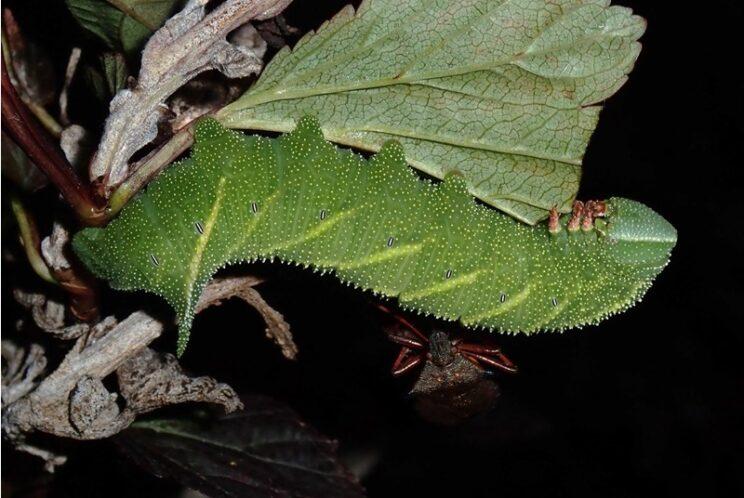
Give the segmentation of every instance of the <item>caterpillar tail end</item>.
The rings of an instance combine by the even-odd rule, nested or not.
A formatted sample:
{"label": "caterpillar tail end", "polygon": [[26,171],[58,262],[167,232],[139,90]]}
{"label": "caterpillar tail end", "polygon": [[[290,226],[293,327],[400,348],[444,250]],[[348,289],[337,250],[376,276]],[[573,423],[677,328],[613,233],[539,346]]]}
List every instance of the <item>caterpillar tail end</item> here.
{"label": "caterpillar tail end", "polygon": [[178,336],[177,341],[176,354],[177,358],[181,358],[185,351],[188,345],[190,337],[191,329],[191,320],[180,320],[178,327]]}

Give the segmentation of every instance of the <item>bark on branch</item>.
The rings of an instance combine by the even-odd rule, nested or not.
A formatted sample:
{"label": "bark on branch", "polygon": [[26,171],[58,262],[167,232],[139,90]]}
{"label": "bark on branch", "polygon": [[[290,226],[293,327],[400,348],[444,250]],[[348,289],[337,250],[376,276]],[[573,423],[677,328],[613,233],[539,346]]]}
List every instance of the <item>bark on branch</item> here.
{"label": "bark on branch", "polygon": [[[229,413],[243,406],[231,387],[208,377],[188,377],[172,355],[158,353],[147,347],[163,330],[162,323],[139,310],[120,323],[110,317],[80,336],[55,371],[41,381],[47,362],[43,348],[32,344],[28,352],[8,340],[3,340],[3,436],[19,449],[41,456],[48,456],[47,465],[52,467],[60,461],[58,456],[28,444],[25,436],[34,431],[77,439],[100,439],[114,435],[129,426],[138,415],[167,405],[191,401],[222,404]],[[120,393],[109,392],[102,381],[112,373],[116,373]],[[120,408],[118,401],[120,394],[125,404]]]}
{"label": "bark on branch", "polygon": [[[112,436],[129,426],[137,416],[164,406],[191,401],[221,404],[229,412],[242,408],[240,400],[232,388],[209,377],[190,377],[183,372],[174,355],[158,353],[146,346],[162,333],[163,324],[143,312],[137,311],[119,324],[113,316],[92,325],[87,323],[65,324],[65,306],[42,295],[15,290],[13,295],[19,303],[30,310],[34,324],[41,330],[60,340],[75,340],[74,345],[57,368],[46,377],[47,361],[44,348],[36,343],[25,349],[8,340],[3,341],[2,411],[3,435],[18,449],[44,458],[49,470],[65,462],[64,457],[27,443],[26,434],[36,431],[77,439],[98,439]],[[197,312],[236,296],[254,307],[262,316],[267,324],[266,335],[278,344],[287,358],[295,359],[297,352],[288,324],[279,313],[269,306],[253,287],[263,281],[251,275],[216,279],[209,284],[203,293],[197,307]],[[45,248],[47,262],[52,268],[66,265],[63,253],[53,250],[54,244],[50,241]],[[109,392],[102,380],[115,373],[118,384],[118,393]]]}

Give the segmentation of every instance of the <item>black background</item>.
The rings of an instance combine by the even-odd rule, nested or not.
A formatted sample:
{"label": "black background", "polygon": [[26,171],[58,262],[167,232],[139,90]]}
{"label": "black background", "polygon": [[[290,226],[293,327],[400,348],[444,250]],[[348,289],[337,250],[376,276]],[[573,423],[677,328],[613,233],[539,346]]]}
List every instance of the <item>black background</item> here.
{"label": "black background", "polygon": [[[238,302],[207,311],[199,316],[184,364],[196,373],[212,375],[243,391],[265,393],[288,403],[316,428],[340,440],[342,454],[354,468],[368,468],[364,482],[371,496],[614,497],[744,496],[744,360],[742,254],[744,222],[739,151],[742,145],[742,13],[738,1],[695,2],[621,1],[649,21],[643,51],[628,83],[607,103],[586,157],[580,198],[629,197],[650,205],[675,225],[680,237],[671,262],[641,304],[601,325],[563,335],[499,338],[500,344],[522,369],[517,377],[499,378],[503,393],[496,410],[453,430],[430,426],[418,419],[405,395],[407,381],[392,379],[387,372],[396,352],[380,331],[380,318],[369,297],[339,286],[334,280],[279,267],[250,268],[274,276],[262,289],[266,298],[289,319],[300,347],[300,361],[291,365],[263,337],[260,318]],[[147,475],[120,457],[109,443],[74,444],[71,462],[52,479],[38,477],[38,463],[4,450],[3,479],[46,483],[53,496],[170,496],[175,487]],[[55,53],[66,54],[74,41],[71,21],[58,2],[25,1],[20,16],[48,27],[40,36]],[[317,26],[346,2],[298,0],[286,13],[290,23],[304,30]],[[170,335],[162,347],[173,347]]]}

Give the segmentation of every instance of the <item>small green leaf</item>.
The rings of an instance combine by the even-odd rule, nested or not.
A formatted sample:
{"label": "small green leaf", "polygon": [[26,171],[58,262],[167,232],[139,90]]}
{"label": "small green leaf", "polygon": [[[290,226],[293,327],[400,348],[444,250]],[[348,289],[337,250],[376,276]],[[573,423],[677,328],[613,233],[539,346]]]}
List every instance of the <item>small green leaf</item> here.
{"label": "small green leaf", "polygon": [[181,0],[66,0],[68,8],[73,15],[83,27],[103,40],[108,47],[115,50],[122,50],[128,54],[133,54],[140,50],[149,37],[167,18],[174,10],[175,6],[181,3]]}
{"label": "small green leaf", "polygon": [[185,349],[196,305],[205,285],[220,267],[239,262],[272,259],[335,273],[343,282],[400,300],[400,305],[473,327],[484,327],[504,332],[530,332],[565,329],[599,321],[625,309],[640,299],[666,264],[676,240],[675,228],[643,204],[624,199],[612,199],[607,202],[608,216],[597,230],[550,234],[545,223],[530,228],[507,215],[475,203],[459,175],[451,174],[439,186],[420,180],[406,164],[402,147],[390,141],[369,161],[324,141],[317,119],[303,118],[294,132],[272,140],[229,131],[210,119],[198,123],[193,157],[166,170],[106,228],[88,228],[75,235],[72,246],[85,264],[98,276],[120,290],[144,290],[161,295],[175,308],[179,318],[179,352]]}
{"label": "small green leaf", "polygon": [[113,96],[125,86],[128,73],[125,59],[120,53],[106,53],[101,56],[101,64],[107,88],[109,95]]}
{"label": "small green leaf", "polygon": [[291,131],[299,114],[317,115],[329,140],[375,152],[390,138],[402,142],[411,165],[439,179],[455,168],[464,174],[471,194],[531,225],[544,217],[553,205],[567,212],[578,189],[583,155],[598,119],[599,103],[621,88],[641,49],[637,41],[645,29],[645,22],[626,8],[609,5],[609,0],[365,0],[356,13],[350,5],[313,33],[306,35],[293,50],[281,50],[267,67],[257,84],[217,116],[227,127],[281,131]]}
{"label": "small green leaf", "polygon": [[119,53],[106,52],[93,64],[86,64],[82,69],[82,75],[90,93],[108,109],[108,105],[110,101],[116,94],[121,89],[126,85],[126,80],[129,74],[124,56]]}
{"label": "small green leaf", "polygon": [[23,190],[33,192],[47,185],[48,179],[16,144],[16,143],[3,132],[2,137],[1,155],[2,175],[7,178],[18,186]]}

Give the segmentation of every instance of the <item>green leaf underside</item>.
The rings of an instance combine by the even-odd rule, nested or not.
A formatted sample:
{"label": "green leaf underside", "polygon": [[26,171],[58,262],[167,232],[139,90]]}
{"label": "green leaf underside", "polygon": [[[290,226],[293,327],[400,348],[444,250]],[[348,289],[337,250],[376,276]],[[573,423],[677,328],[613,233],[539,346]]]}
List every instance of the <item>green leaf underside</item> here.
{"label": "green leaf underside", "polygon": [[617,198],[609,201],[610,214],[602,232],[549,234],[545,224],[532,227],[485,206],[476,204],[458,174],[449,175],[439,186],[420,179],[406,165],[402,147],[390,141],[370,161],[324,141],[317,119],[305,117],[294,132],[275,139],[250,137],[225,129],[212,119],[202,121],[198,126],[192,157],[166,170],[106,228],[88,228],[75,235],[73,248],[90,269],[117,289],[150,291],[164,297],[175,309],[179,318],[179,352],[185,347],[199,295],[216,270],[237,262],[273,259],[334,273],[340,280],[383,296],[397,297],[401,306],[474,327],[484,327],[504,332],[559,330],[596,322],[628,307],[640,298],[666,263],[676,240],[676,230],[652,210],[636,202]]}
{"label": "green leaf underside", "polygon": [[108,47],[116,50],[121,49],[130,54],[138,51],[149,37],[167,18],[173,11],[176,5],[181,3],[181,0],[66,0],[68,8],[81,26],[103,40]]}
{"label": "green leaf underside", "polygon": [[439,179],[452,169],[463,173],[471,194],[531,225],[544,218],[553,205],[567,212],[579,186],[583,156],[601,108],[596,105],[616,92],[626,80],[641,49],[637,41],[645,29],[645,21],[625,8],[600,0],[365,0],[356,13],[349,5],[314,33],[307,34],[292,51],[285,48],[276,55],[254,86],[236,102],[223,109],[216,117],[228,127],[288,132],[295,127],[297,117],[306,114],[318,116],[328,140],[375,152],[390,138],[402,142],[410,165]]}

